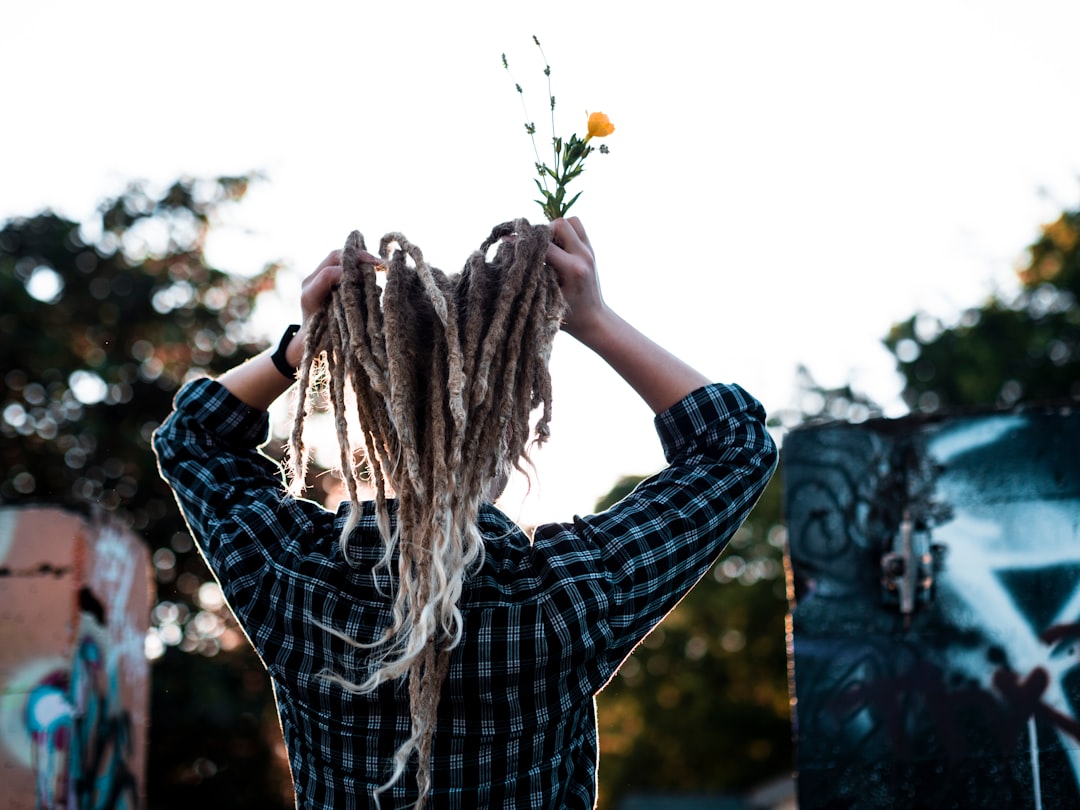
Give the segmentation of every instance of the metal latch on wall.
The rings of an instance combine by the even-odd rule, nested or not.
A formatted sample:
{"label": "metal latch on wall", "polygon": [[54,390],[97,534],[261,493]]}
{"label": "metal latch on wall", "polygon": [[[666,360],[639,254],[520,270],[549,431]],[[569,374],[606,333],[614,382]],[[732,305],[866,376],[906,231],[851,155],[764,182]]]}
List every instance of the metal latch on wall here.
{"label": "metal latch on wall", "polygon": [[929,533],[924,531],[916,532],[910,512],[905,510],[892,551],[885,553],[881,559],[883,603],[896,606],[905,619],[905,626],[909,626],[912,614],[921,606],[926,606],[933,601],[935,577],[943,566],[946,549],[944,544],[930,542]]}

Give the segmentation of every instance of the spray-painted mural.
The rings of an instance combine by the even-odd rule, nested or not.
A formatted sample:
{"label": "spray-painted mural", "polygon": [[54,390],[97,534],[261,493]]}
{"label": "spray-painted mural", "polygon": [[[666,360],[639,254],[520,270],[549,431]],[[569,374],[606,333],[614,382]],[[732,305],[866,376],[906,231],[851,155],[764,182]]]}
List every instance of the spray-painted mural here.
{"label": "spray-painted mural", "polygon": [[785,440],[783,466],[792,586],[791,642],[799,808],[1080,808],[1080,410],[1037,408],[1018,412],[813,427],[793,431]]}
{"label": "spray-painted mural", "polygon": [[113,525],[92,523],[75,514],[59,510],[0,508],[0,768],[5,809],[131,810],[143,806],[149,683],[149,671],[144,649],[151,597],[149,557],[143,543]]}

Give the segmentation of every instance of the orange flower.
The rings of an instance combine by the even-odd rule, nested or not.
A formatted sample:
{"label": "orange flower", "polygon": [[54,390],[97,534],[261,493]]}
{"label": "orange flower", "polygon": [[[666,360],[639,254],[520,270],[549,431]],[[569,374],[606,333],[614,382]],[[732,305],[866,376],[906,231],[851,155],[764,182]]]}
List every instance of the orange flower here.
{"label": "orange flower", "polygon": [[614,132],[615,128],[606,114],[599,112],[594,112],[589,116],[588,123],[588,132],[584,140],[586,142],[593,137],[606,137]]}

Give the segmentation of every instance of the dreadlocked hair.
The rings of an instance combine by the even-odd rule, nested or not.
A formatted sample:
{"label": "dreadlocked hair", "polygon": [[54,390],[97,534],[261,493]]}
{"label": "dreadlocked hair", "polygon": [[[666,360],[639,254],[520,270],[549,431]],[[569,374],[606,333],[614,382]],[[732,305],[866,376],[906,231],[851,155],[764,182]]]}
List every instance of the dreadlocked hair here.
{"label": "dreadlocked hair", "polygon": [[[302,426],[311,409],[312,380],[321,380],[329,395],[341,450],[340,467],[352,507],[340,538],[342,553],[361,513],[359,491],[364,482],[374,487],[376,519],[384,550],[380,564],[396,583],[390,624],[374,644],[349,643],[371,650],[368,676],[357,684],[335,674],[324,675],[352,692],[370,692],[386,681],[407,677],[412,734],[394,753],[391,778],[378,790],[385,791],[401,777],[412,755],[417,755],[418,808],[422,807],[431,788],[430,763],[439,695],[463,627],[459,603],[465,579],[482,565],[485,544],[477,526],[479,508],[492,483],[529,460],[528,449],[548,439],[552,391],[547,361],[566,306],[554,270],[544,263],[551,229],[522,219],[496,226],[459,274],[448,276],[427,263],[419,249],[398,232],[384,236],[379,247],[382,265],[364,264],[359,253],[367,249],[359,231],[349,235],[342,257],[343,277],[324,309],[308,326],[299,377],[300,397],[290,438],[289,469],[293,491],[302,490],[308,464]],[[363,452],[357,460],[347,418],[350,405],[356,409]],[[390,488],[397,497],[397,521],[392,529],[387,501]],[[384,287],[376,284],[376,271],[386,268]],[[538,407],[541,411],[532,431],[529,418]]]}

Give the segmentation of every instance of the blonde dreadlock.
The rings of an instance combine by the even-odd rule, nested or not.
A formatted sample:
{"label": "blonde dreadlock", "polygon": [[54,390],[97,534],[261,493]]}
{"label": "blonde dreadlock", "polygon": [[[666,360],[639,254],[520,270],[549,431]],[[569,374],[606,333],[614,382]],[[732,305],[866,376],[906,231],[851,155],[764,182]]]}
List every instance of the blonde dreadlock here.
{"label": "blonde dreadlock", "polygon": [[[376,285],[376,267],[360,260],[365,243],[358,231],[350,235],[342,255],[343,278],[324,311],[308,325],[299,382],[303,401],[297,409],[290,442],[290,475],[293,487],[303,487],[307,457],[302,438],[313,378],[327,381],[341,452],[341,468],[352,507],[340,540],[343,553],[360,514],[359,491],[363,478],[374,484],[377,524],[385,546],[381,564],[389,570],[396,556],[397,584],[391,623],[374,646],[369,677],[358,683],[330,676],[350,691],[369,692],[384,682],[408,675],[412,736],[395,752],[393,773],[380,792],[398,781],[414,751],[418,756],[419,809],[430,791],[430,761],[439,695],[463,627],[459,603],[465,578],[481,565],[485,546],[476,524],[480,506],[491,482],[528,459],[530,413],[542,407],[534,432],[537,445],[547,440],[552,397],[547,361],[565,306],[554,271],[544,263],[551,231],[523,220],[498,225],[457,275],[448,276],[426,263],[420,250],[396,232],[383,237],[379,248],[387,273],[383,291]],[[354,460],[346,415],[350,401],[357,410],[365,451],[361,465]],[[392,532],[386,500],[388,484],[398,498],[397,526]],[[499,243],[493,261],[487,252]]]}

